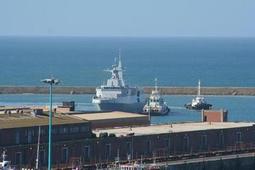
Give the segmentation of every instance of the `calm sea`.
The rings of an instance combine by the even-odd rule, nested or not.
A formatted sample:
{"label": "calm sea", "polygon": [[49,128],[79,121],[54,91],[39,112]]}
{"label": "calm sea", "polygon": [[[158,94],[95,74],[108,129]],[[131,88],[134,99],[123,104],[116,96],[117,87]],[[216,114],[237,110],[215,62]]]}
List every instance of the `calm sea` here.
{"label": "calm sea", "polygon": [[[227,109],[229,113],[229,121],[251,121],[255,122],[255,106],[254,104],[255,100],[255,96],[206,96],[206,98],[214,107],[218,108]],[[166,116],[156,117],[152,117],[152,123],[182,122],[193,121],[200,121],[201,117],[200,112],[196,111],[191,111],[184,108],[183,105],[188,102],[190,102],[193,96],[180,96],[170,95],[168,96],[164,96],[165,101],[167,102],[171,109],[171,113]],[[49,99],[48,95],[29,94],[7,95],[2,94],[0,97],[0,105],[31,106],[44,105],[42,106],[48,105],[48,101]],[[70,101],[72,100],[76,102],[76,110],[98,110],[91,102],[92,95],[54,95],[53,97],[54,105],[60,105],[62,101]]]}
{"label": "calm sea", "polygon": [[196,86],[198,78],[202,80],[202,85],[207,86],[255,86],[255,38],[97,38],[75,37],[0,37],[0,62],[1,66],[0,77],[0,85],[40,85],[40,79],[51,76],[52,75],[62,80],[62,86],[72,85],[85,86],[91,85],[94,86],[99,85],[107,79],[108,74],[102,70],[110,68],[118,54],[119,48],[121,48],[123,64],[126,69],[125,78],[127,83],[133,85],[153,85],[154,78],[157,77],[160,85],[167,86]]}
{"label": "calm sea", "polygon": [[[153,80],[157,77],[161,86],[196,86],[198,78],[202,81],[202,85],[207,86],[237,86],[250,87],[255,86],[255,38],[97,38],[75,37],[0,37],[0,61],[1,65],[0,78],[0,85],[41,85],[40,79],[51,76],[58,78],[62,81],[62,86],[96,86],[104,82],[109,74],[103,71],[111,66],[118,55],[119,48],[121,48],[123,64],[126,70],[125,75],[126,82],[131,85],[145,86],[154,84]],[[229,110],[229,120],[234,121],[255,121],[255,97],[241,96],[207,96],[208,102],[213,104],[217,108],[224,108]],[[168,116],[162,117],[153,117],[153,123],[192,121],[200,121],[200,113],[195,111],[188,111],[182,106],[186,103],[191,101],[192,96],[164,96],[172,111]],[[38,95],[25,94],[21,95],[0,95],[0,105],[46,105],[48,100],[48,95]],[[74,100],[77,105],[77,109],[84,110],[95,110],[96,108],[90,104],[92,95],[54,95],[54,104],[58,104],[66,100]]]}

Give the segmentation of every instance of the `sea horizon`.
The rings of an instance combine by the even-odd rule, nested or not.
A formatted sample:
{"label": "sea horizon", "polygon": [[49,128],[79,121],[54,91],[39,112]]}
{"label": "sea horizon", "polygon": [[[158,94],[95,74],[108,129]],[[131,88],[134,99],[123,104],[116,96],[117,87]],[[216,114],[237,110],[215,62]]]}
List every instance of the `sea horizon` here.
{"label": "sea horizon", "polygon": [[60,79],[63,86],[99,86],[111,76],[102,70],[110,68],[118,54],[121,48],[122,61],[125,68],[124,76],[126,83],[132,86],[154,86],[154,78],[158,78],[159,86],[195,87],[199,78],[201,81],[201,85],[208,87],[255,87],[255,82],[254,67],[253,67],[255,52],[254,48],[255,43],[255,39],[250,37],[163,37],[87,37],[57,36],[38,37],[30,36],[26,37],[8,36],[0,36],[0,58],[2,62],[2,72],[0,72],[0,85],[23,86],[36,86],[41,85],[40,80],[46,77],[53,76]]}

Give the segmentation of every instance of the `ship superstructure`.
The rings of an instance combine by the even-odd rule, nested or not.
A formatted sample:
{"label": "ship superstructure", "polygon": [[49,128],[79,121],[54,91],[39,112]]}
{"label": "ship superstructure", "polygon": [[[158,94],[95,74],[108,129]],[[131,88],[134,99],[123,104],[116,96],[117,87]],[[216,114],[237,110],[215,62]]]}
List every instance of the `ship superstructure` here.
{"label": "ship superstructure", "polygon": [[97,104],[101,111],[118,111],[135,112],[139,113],[143,111],[142,110],[144,103],[143,91],[140,89],[136,87],[130,87],[126,85],[123,77],[123,69],[121,60],[121,56],[119,54],[118,63],[116,60],[114,65],[112,65],[112,69],[105,70],[111,73],[111,78],[108,79],[105,85],[101,85],[101,86],[96,88],[96,95],[92,98],[92,103]]}

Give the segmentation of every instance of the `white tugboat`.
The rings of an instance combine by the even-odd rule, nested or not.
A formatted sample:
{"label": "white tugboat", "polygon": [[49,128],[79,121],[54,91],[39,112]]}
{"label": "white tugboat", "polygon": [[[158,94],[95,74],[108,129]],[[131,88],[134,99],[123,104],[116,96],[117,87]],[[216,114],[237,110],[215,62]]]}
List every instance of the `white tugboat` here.
{"label": "white tugboat", "polygon": [[157,86],[157,79],[155,79],[155,88],[152,92],[148,99],[147,103],[144,107],[143,109],[144,113],[151,114],[149,115],[156,116],[165,115],[169,113],[170,112],[170,108],[169,108],[164,100],[161,96]]}
{"label": "white tugboat", "polygon": [[107,81],[106,85],[100,85],[102,86],[96,88],[96,94],[93,98],[91,102],[97,105],[101,111],[122,111],[129,112],[142,113],[143,109],[143,107],[145,103],[143,95],[143,91],[136,87],[129,87],[127,84],[126,86],[123,77],[123,70],[121,60],[121,56],[119,55],[118,65],[116,61],[112,67],[113,68],[105,71],[111,72],[111,78],[107,80]]}
{"label": "white tugboat", "polygon": [[185,104],[185,106],[187,109],[202,110],[202,109],[206,110],[211,109],[212,105],[207,103],[204,97],[202,95],[201,97],[200,90],[200,79],[198,82],[198,92],[197,96],[193,99],[192,98],[192,102],[187,104]]}

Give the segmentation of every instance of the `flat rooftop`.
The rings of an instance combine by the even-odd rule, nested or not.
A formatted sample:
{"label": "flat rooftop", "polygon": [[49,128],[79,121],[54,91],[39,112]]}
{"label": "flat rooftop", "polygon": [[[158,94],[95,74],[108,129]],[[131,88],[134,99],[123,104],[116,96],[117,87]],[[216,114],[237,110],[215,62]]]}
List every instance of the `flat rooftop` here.
{"label": "flat rooftop", "polygon": [[76,114],[72,114],[72,116],[73,116],[90,121],[97,120],[105,120],[114,119],[131,118],[146,118],[147,116],[148,115],[144,115],[132,113],[125,112],[115,111],[113,112],[108,112],[92,113]]}
{"label": "flat rooftop", "polygon": [[[40,126],[48,125],[48,115],[41,115],[33,116],[30,114],[25,113],[23,114],[16,114],[15,113],[8,115],[9,114],[4,114],[0,115],[0,129],[15,128],[29,127]],[[88,121],[84,120],[83,120],[73,116],[67,115],[56,114],[53,118],[53,125],[72,124],[81,123],[85,123]]]}
{"label": "flat rooftop", "polygon": [[245,127],[249,127],[255,125],[255,122],[205,122],[199,122],[195,123],[181,123],[173,124],[153,125],[148,126],[132,127],[119,128],[103,129],[98,129],[93,131],[98,137],[100,133],[106,132],[109,133],[114,133],[117,137],[122,136],[126,136],[131,133],[134,133],[134,136],[150,135],[155,134],[176,133],[181,132],[200,131],[204,130],[221,129],[236,128]]}

